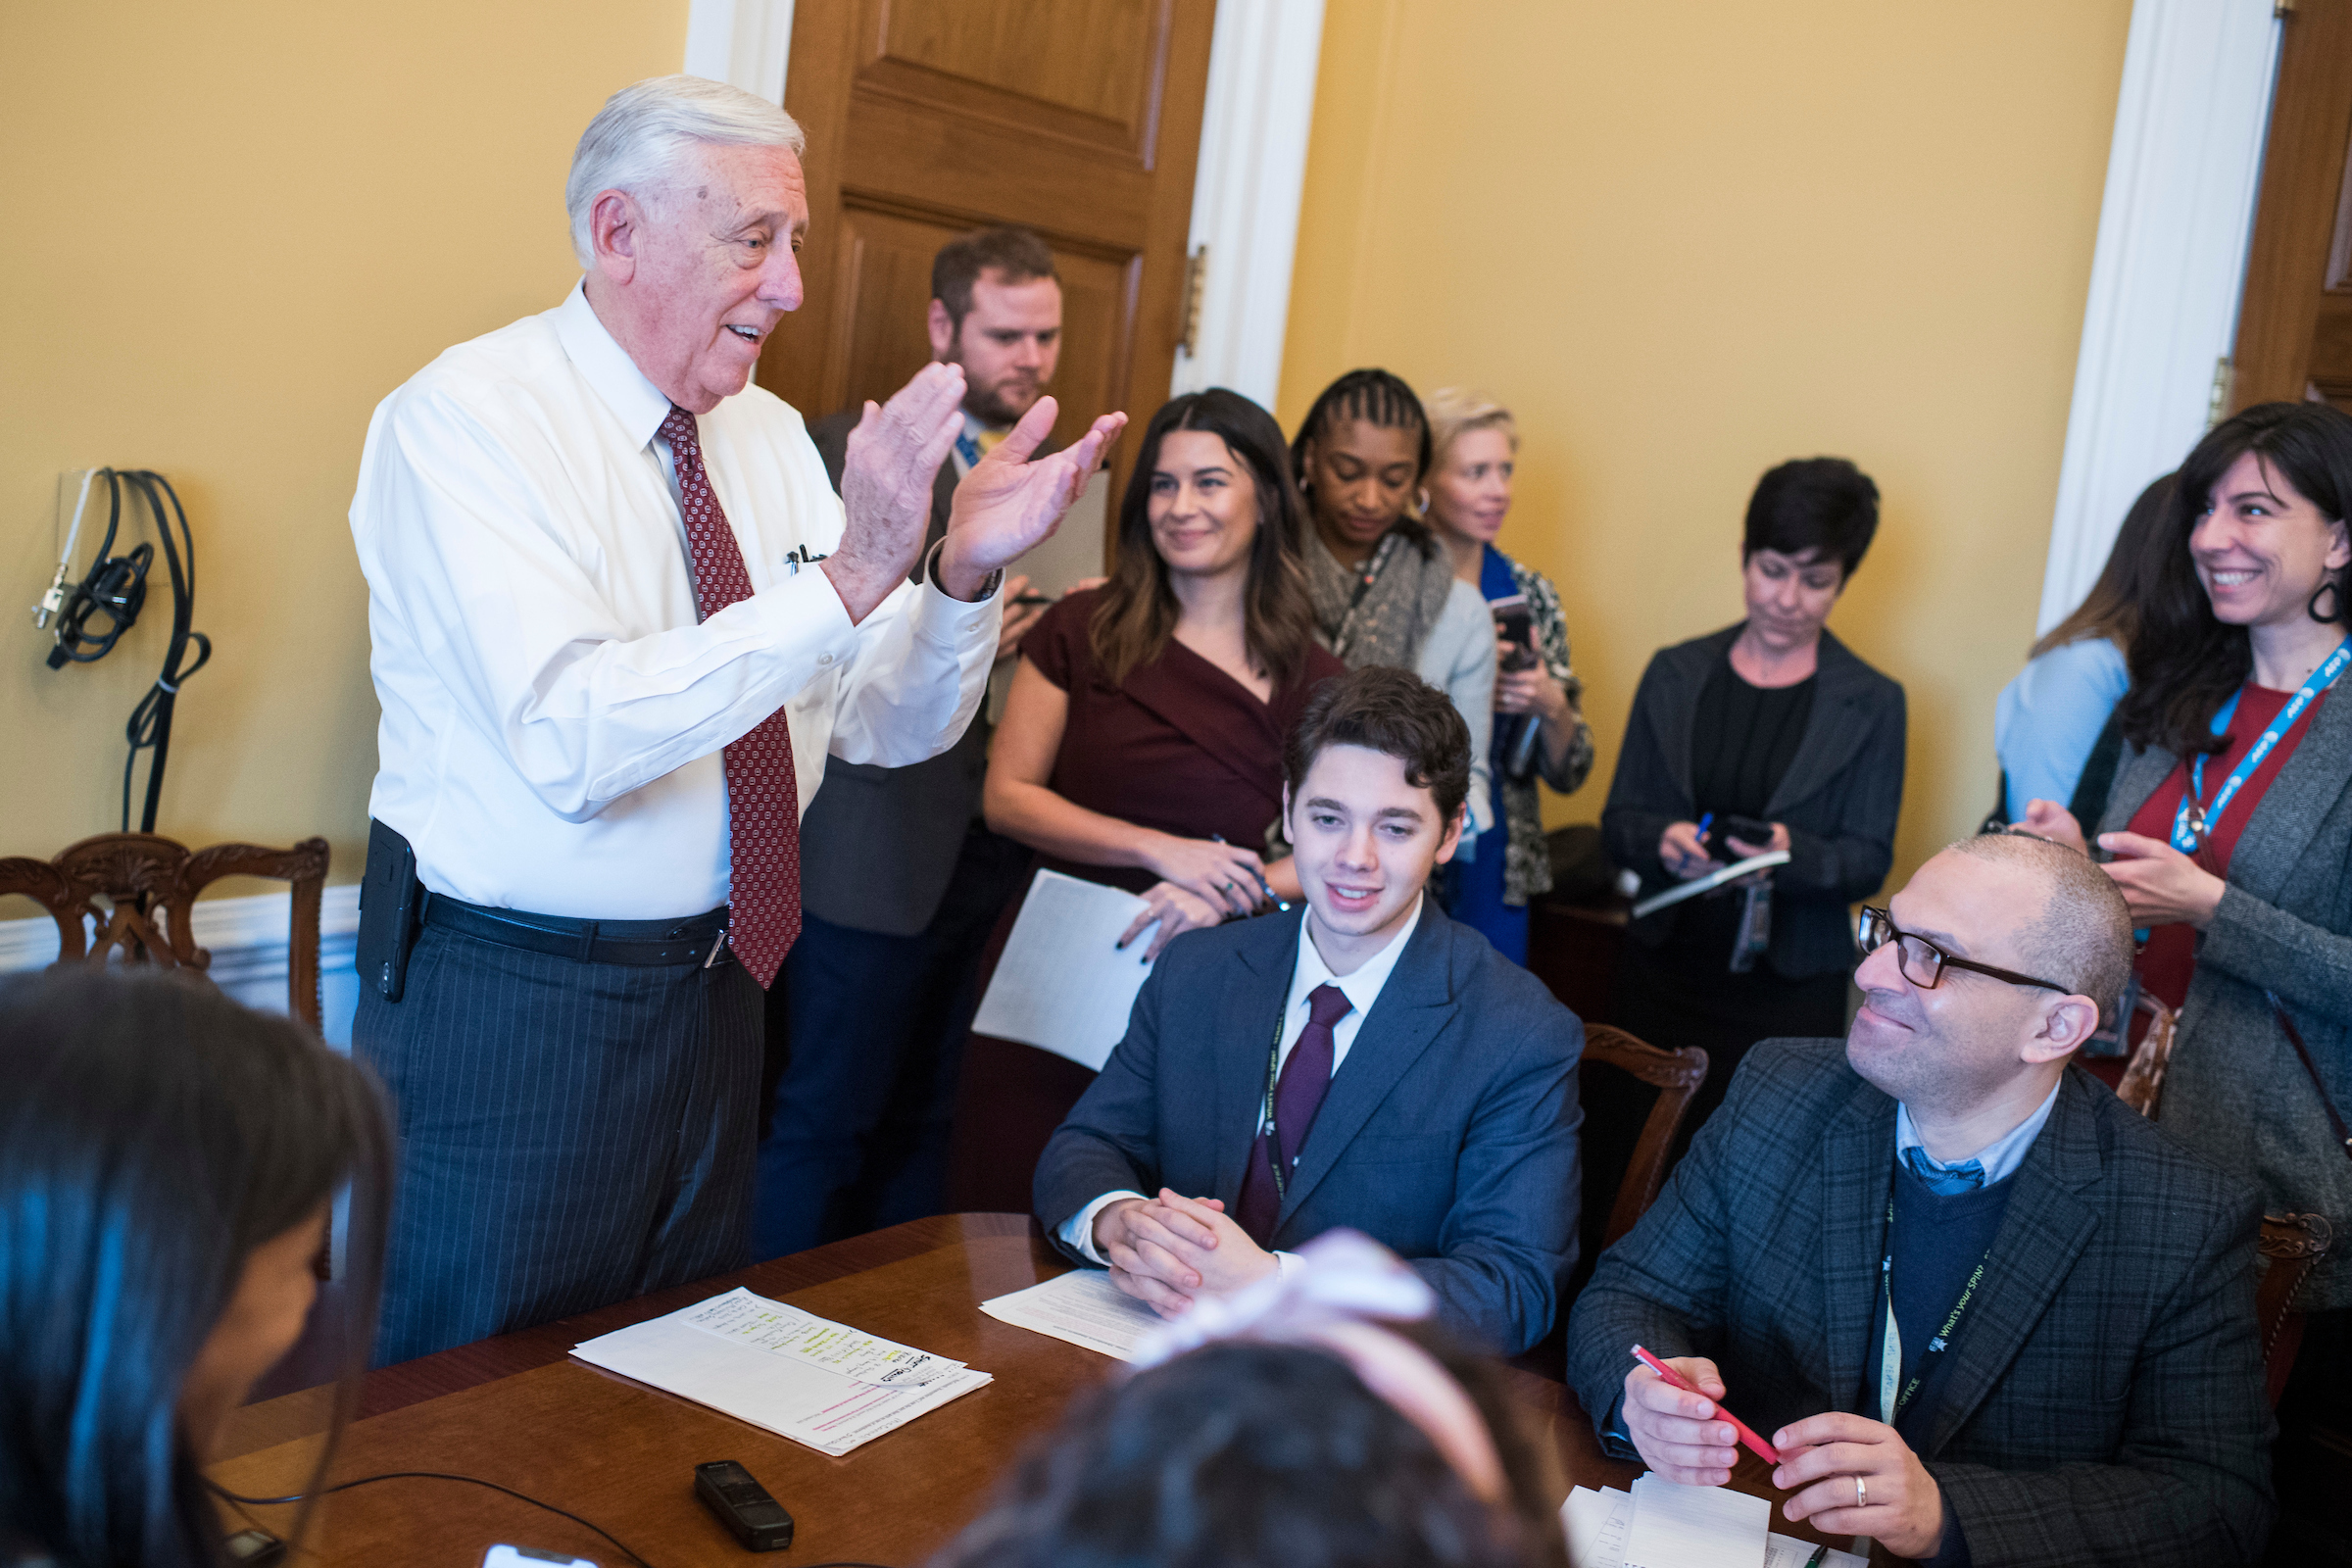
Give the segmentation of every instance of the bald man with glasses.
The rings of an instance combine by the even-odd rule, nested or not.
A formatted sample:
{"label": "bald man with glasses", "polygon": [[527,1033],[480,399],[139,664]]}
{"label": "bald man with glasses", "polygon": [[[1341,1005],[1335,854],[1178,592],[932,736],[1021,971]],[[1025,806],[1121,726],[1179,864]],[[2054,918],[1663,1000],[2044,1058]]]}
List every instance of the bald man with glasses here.
{"label": "bald man with glasses", "polygon": [[[1721,1485],[1740,1451],[1717,1400],[1777,1447],[1785,1514],[1835,1536],[1872,1536],[1897,1558],[1951,1564],[2250,1564],[2260,1559],[2273,1514],[2267,1456],[2273,1430],[2252,1305],[2259,1195],[2170,1142],[2072,1060],[2121,992],[2134,953],[2129,911],[2107,877],[2076,851],[2021,836],[1990,835],[1952,846],[1925,864],[1887,907],[1859,918],[1861,1008],[1845,1039],[1767,1041],[1755,1048],[1651,1210],[1598,1264],[1568,1325],[1569,1373],[1607,1448],[1684,1485]],[[1639,1342],[1700,1392],[1680,1391],[1633,1359]]]}

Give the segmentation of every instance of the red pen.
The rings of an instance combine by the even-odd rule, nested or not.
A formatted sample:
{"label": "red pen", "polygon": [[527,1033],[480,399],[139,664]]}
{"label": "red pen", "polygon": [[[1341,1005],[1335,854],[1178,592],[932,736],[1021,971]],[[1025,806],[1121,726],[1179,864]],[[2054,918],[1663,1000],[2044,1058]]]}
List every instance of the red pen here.
{"label": "red pen", "polygon": [[[1783,1461],[1774,1446],[1723,1407],[1720,1401],[1716,1401],[1717,1419],[1726,1422],[1734,1428],[1742,1444],[1760,1457],[1777,1466]],[[1688,1380],[1665,1364],[1642,1347],[1633,1346],[1633,1354],[1671,1386],[1686,1392],[1700,1394]]]}

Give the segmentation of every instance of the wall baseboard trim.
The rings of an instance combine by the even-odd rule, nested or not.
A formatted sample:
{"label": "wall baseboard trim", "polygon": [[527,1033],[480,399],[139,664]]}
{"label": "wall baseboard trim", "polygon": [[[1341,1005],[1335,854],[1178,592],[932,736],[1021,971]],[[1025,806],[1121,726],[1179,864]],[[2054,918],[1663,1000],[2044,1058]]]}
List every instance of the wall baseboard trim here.
{"label": "wall baseboard trim", "polygon": [[[223,992],[252,1006],[282,1012],[286,1005],[290,899],[285,893],[199,901],[193,907],[191,922],[194,940],[212,955],[208,974]],[[324,888],[320,915],[320,978],[326,1038],[339,1045],[348,1041],[350,1016],[357,1000],[356,944],[359,925],[358,884]],[[60,946],[56,924],[45,915],[0,921],[0,974],[37,969],[57,961]]]}

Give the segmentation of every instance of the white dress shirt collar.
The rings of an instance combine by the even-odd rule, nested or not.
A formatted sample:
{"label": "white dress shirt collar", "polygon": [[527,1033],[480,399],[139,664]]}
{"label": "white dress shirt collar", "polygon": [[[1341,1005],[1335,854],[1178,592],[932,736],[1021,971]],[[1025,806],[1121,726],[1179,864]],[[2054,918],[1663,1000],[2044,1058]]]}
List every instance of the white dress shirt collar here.
{"label": "white dress shirt collar", "polygon": [[1966,1164],[1973,1159],[1983,1164],[1984,1186],[2000,1182],[2017,1169],[2050,1116],[2063,1081],[2063,1076],[2034,1111],[2008,1133],[1975,1153],[1950,1161],[1941,1161],[1926,1152],[1906,1105],[1898,1103],[1896,1122],[1896,1156],[1899,1162],[1909,1147],[1921,1147],[1928,1161],[1938,1168],[1949,1169]]}
{"label": "white dress shirt collar", "polygon": [[600,319],[585,294],[584,278],[553,314],[554,330],[568,359],[639,448],[651,442],[673,405],[649,379]]}
{"label": "white dress shirt collar", "polygon": [[[1358,1022],[1369,1013],[1419,923],[1427,893],[1418,896],[1411,915],[1384,948],[1346,976],[1334,976],[1315,945],[1311,934],[1312,910],[1302,919],[1298,950],[1285,1019],[1303,1008],[1311,992],[1323,983],[1335,984],[1348,998],[1351,1005],[1350,1019]],[[1295,1039],[1296,1029],[1286,1029],[1286,1033]]]}

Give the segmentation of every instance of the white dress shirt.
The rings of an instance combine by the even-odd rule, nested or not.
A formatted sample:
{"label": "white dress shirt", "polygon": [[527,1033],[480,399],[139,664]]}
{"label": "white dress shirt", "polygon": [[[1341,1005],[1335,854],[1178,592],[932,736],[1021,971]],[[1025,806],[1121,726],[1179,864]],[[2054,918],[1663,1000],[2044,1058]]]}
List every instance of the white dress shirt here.
{"label": "white dress shirt", "polygon": [[[1427,897],[1421,895],[1404,924],[1382,950],[1346,976],[1334,976],[1316,947],[1303,920],[1276,1062],[1276,1079],[1311,1017],[1310,993],[1326,983],[1336,985],[1349,1001],[1351,1009],[1332,1025],[1334,1044],[1333,1076],[1342,1068],[1351,1045],[1416,928]],[[1108,1203],[1145,1195],[1128,1190],[1115,1190],[1094,1199],[1059,1229],[1060,1239],[1093,1262],[1108,1263],[1094,1248],[1093,1220]],[[1267,1130],[1262,1107],[1258,1132]]]}
{"label": "white dress shirt", "polygon": [[370,814],[409,837],[427,889],[482,905],[572,917],[657,920],[705,912],[727,902],[731,870],[722,751],[780,706],[787,710],[804,814],[831,753],[850,760],[903,766],[944,752],[963,731],[983,694],[1001,624],[1001,595],[964,605],[930,585],[901,585],[856,626],[824,572],[805,563],[834,551],[845,528],[841,504],[797,412],[756,384],[697,419],[706,470],[743,554],[754,594],[699,623],[668,443],[656,434],[670,406],[605,327],[578,286],[559,307],[448,350],[380,404],[368,429],[350,521],[368,587],[371,669],[382,712]]}

